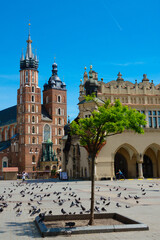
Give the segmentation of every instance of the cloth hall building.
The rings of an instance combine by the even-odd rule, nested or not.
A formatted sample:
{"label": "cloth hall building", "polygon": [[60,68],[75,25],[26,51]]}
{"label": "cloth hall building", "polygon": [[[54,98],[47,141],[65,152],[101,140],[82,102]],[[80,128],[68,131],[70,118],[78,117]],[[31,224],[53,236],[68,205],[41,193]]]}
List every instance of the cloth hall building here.
{"label": "cloth hall building", "polygon": [[37,56],[33,54],[31,45],[32,43],[31,37],[29,32],[27,43],[27,48],[25,57],[22,52],[22,55],[20,61],[20,83],[19,88],[17,91],[17,105],[8,108],[0,111],[0,172],[6,167],[18,167],[19,172],[25,171],[30,172],[38,170],[50,170],[59,168],[61,164],[61,157],[60,140],[64,132],[64,126],[66,123],[67,110],[66,101],[67,103],[66,87],[65,83],[61,81],[58,75],[57,64],[54,62],[52,66],[52,74],[47,83],[44,84],[43,93],[43,104],[41,104],[41,90],[38,84],[38,63]]}
{"label": "cloth hall building", "polygon": [[[75,121],[81,118],[89,117],[91,112],[97,107],[93,101],[87,102],[85,101],[84,96],[95,92],[97,100],[99,104],[104,104],[104,101],[108,99],[113,103],[116,99],[120,99],[121,103],[137,110],[145,114],[147,123],[144,127],[145,134],[141,135],[137,134],[130,131],[126,131],[121,134],[106,138],[106,143],[98,154],[95,161],[95,173],[96,179],[113,179],[120,168],[126,178],[144,178],[160,177],[160,84],[154,85],[153,81],[149,81],[146,74],[143,75],[143,79],[138,83],[136,79],[134,83],[126,81],[122,78],[122,74],[119,72],[116,80],[105,82],[102,79],[98,81],[98,74],[92,70],[92,66],[90,67],[89,76],[85,68],[83,80],[80,84],[79,91],[79,114]],[[63,138],[63,168],[67,171],[69,176],[75,178],[90,178],[90,158],[86,150],[79,145],[79,140],[77,136],[70,136],[69,131],[69,124],[65,126],[65,135]]]}

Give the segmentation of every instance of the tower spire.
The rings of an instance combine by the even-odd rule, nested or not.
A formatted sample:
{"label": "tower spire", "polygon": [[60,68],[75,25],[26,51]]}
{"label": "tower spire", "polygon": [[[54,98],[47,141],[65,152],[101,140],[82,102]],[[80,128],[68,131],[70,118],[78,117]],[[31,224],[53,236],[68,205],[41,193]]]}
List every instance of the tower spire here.
{"label": "tower spire", "polygon": [[26,41],[27,43],[27,49],[26,54],[26,58],[29,57],[27,58],[32,58],[32,49],[31,44],[32,42],[30,34],[30,27],[31,25],[29,21],[29,25],[28,23],[29,27],[29,29],[28,40]]}

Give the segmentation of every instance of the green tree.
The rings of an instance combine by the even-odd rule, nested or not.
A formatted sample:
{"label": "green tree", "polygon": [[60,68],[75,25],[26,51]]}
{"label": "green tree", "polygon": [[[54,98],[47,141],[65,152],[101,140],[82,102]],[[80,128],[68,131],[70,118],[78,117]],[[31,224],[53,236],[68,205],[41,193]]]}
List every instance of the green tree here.
{"label": "green tree", "polygon": [[92,112],[90,118],[83,118],[79,119],[78,123],[74,121],[71,124],[71,135],[78,135],[80,138],[80,144],[87,149],[88,153],[91,158],[91,212],[90,216],[89,225],[94,225],[94,192],[95,178],[94,174],[95,170],[95,158],[97,154],[100,150],[107,138],[117,134],[121,134],[125,130],[132,130],[137,133],[141,134],[145,133],[143,127],[146,123],[145,119],[145,115],[138,112],[137,110],[129,108],[128,106],[123,106],[119,100],[116,100],[114,104],[111,104],[110,101],[106,101],[103,106],[99,106],[96,102],[96,98],[93,96],[86,96],[86,101],[92,100],[97,104],[97,109]]}

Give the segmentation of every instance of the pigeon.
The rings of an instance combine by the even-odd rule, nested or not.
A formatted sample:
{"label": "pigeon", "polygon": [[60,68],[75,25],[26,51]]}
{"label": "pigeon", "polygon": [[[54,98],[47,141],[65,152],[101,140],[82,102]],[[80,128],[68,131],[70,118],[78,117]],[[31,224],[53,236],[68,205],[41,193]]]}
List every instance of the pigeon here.
{"label": "pigeon", "polygon": [[109,206],[110,204],[110,202],[109,202],[105,204],[105,206]]}
{"label": "pigeon", "polygon": [[71,227],[70,228],[75,226],[75,222],[67,222],[66,221],[65,226]]}
{"label": "pigeon", "polygon": [[101,211],[108,211],[103,207],[102,206]]}
{"label": "pigeon", "polygon": [[130,208],[130,206],[129,205],[125,205],[126,208]]}
{"label": "pigeon", "polygon": [[66,213],[63,208],[61,210],[62,214],[66,214]]}
{"label": "pigeon", "polygon": [[117,208],[118,207],[120,207],[122,206],[118,203],[116,203]]}
{"label": "pigeon", "polygon": [[38,222],[40,222],[44,221],[45,217],[45,213],[41,213],[39,214],[39,218],[40,218]]}

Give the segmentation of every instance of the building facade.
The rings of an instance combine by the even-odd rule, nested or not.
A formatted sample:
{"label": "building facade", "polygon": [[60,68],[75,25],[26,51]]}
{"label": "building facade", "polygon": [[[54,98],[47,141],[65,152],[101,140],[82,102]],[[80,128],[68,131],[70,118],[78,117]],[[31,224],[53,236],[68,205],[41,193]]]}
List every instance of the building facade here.
{"label": "building facade", "polygon": [[17,91],[17,105],[0,111],[0,169],[2,172],[4,167],[18,167],[20,172],[24,170],[28,172],[40,170],[51,170],[61,167],[61,155],[60,140],[64,134],[64,126],[67,120],[67,101],[66,86],[64,82],[62,82],[58,76],[57,64],[54,62],[52,66],[52,74],[47,83],[44,84],[43,91],[43,100],[41,96],[41,90],[38,84],[38,66],[39,62],[36,55],[33,54],[32,49],[32,40],[29,32],[25,57],[23,52],[20,61],[20,83],[19,88]]}
{"label": "building facade", "polygon": [[[97,179],[113,179],[120,168],[127,178],[143,178],[160,177],[160,84],[154,86],[153,79],[151,82],[144,73],[142,81],[138,83],[136,79],[134,83],[126,81],[122,78],[122,75],[119,71],[117,79],[106,83],[102,79],[98,81],[98,74],[92,70],[92,66],[90,67],[89,76],[85,68],[83,80],[80,84],[79,89],[79,114],[78,118],[90,117],[90,112],[94,110],[96,106],[94,102],[86,102],[84,96],[95,92],[97,100],[100,105],[104,103],[108,98],[112,104],[116,99],[120,99],[121,103],[137,110],[145,114],[147,123],[144,127],[145,134],[139,135],[130,131],[126,131],[120,135],[116,135],[106,139],[106,143],[99,153],[96,159],[95,175]],[[63,147],[64,151],[63,158],[63,168],[66,168],[70,177],[75,177],[74,168],[77,168],[80,177],[90,177],[90,158],[84,148],[80,147],[79,156],[78,156],[80,160],[77,166],[74,166],[77,161],[74,156],[75,149],[79,143],[78,139],[75,135],[73,139],[67,132],[65,137],[63,139]],[[68,125],[65,126],[68,130]],[[75,140],[76,137],[77,143]]]}

